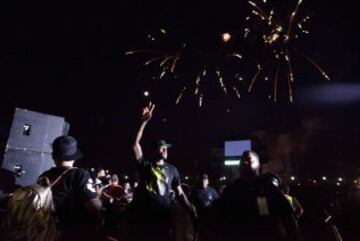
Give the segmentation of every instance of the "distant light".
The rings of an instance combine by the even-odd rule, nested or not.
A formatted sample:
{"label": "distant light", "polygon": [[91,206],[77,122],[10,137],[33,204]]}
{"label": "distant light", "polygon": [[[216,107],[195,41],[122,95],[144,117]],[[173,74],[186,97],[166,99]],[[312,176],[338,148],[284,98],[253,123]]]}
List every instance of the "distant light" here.
{"label": "distant light", "polygon": [[222,39],[223,42],[228,43],[226,42],[230,41],[231,37],[232,37],[230,33],[226,32],[221,35]]}
{"label": "distant light", "polygon": [[224,166],[235,166],[240,164],[240,160],[225,160],[224,164],[226,165]]}
{"label": "distant light", "polygon": [[338,182],[337,181],[336,185],[339,186],[342,184]]}
{"label": "distant light", "polygon": [[315,184],[318,182],[315,180],[311,181]]}
{"label": "distant light", "polygon": [[289,178],[293,181],[295,181],[296,178],[293,176],[292,176]]}
{"label": "distant light", "polygon": [[150,34],[148,34],[147,38],[148,36],[148,40],[149,38],[151,41],[155,41],[155,37]]}
{"label": "distant light", "polygon": [[147,91],[143,91],[145,92],[143,93],[145,97],[147,97],[151,94]]}
{"label": "distant light", "polygon": [[340,182],[344,181],[343,180],[343,178],[339,177],[338,180]]}
{"label": "distant light", "polygon": [[226,177],[224,176],[222,177],[220,177],[219,180],[221,181],[225,181],[226,179]]}
{"label": "distant light", "polygon": [[328,177],[324,176],[323,175],[322,180],[326,181],[328,179],[326,178]]}
{"label": "distant light", "polygon": [[190,178],[187,176],[185,176],[185,180],[188,180]]}
{"label": "distant light", "polygon": [[126,179],[130,178],[126,175],[123,177]]}
{"label": "distant light", "polygon": [[354,184],[357,184],[359,182],[356,180],[354,180]]}

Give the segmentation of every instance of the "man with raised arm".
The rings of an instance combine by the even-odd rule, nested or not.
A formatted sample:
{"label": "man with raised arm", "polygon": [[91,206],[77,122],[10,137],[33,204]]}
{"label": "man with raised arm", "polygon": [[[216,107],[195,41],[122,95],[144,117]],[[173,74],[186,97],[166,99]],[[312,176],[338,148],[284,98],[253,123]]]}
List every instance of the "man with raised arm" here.
{"label": "man with raised arm", "polygon": [[194,206],[188,200],[181,187],[179,173],[176,167],[167,162],[168,154],[168,149],[172,146],[164,140],[158,140],[152,147],[151,160],[145,158],[140,143],[143,133],[145,127],[152,116],[155,106],[154,104],[150,103],[143,110],[141,124],[136,137],[134,145],[134,149],[135,157],[137,161],[140,178],[140,183],[134,197],[134,204],[147,234],[147,238],[153,238],[157,240],[168,240],[168,236],[172,220],[171,216],[173,204],[171,196],[171,190],[175,191],[179,199],[192,214],[193,216],[197,216]]}

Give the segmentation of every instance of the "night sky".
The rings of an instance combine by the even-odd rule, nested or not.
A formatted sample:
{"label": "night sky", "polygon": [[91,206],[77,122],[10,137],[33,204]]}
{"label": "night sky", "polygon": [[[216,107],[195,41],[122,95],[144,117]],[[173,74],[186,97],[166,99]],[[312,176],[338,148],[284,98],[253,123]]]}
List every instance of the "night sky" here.
{"label": "night sky", "polygon": [[[344,175],[360,175],[360,127],[359,38],[357,23],[358,11],[354,0],[344,2],[319,0],[315,1],[305,0],[302,11],[311,15],[309,36],[299,42],[302,50],[317,61],[330,75],[331,80],[327,81],[307,62],[300,58],[294,59],[295,83],[295,103],[289,103],[286,92],[279,92],[279,100],[276,104],[269,100],[267,86],[259,81],[250,95],[243,90],[241,99],[223,96],[221,89],[211,91],[200,109],[195,98],[189,94],[179,105],[175,104],[176,80],[169,78],[154,80],[152,70],[141,65],[145,59],[140,56],[125,56],[125,51],[149,47],[148,34],[163,28],[173,33],[171,44],[189,41],[198,49],[210,51],[216,48],[217,39],[223,31],[240,32],[244,29],[244,18],[249,10],[248,1],[155,1],[123,0],[115,1],[0,1],[0,91],[0,131],[1,143],[5,144],[15,107],[61,116],[71,124],[70,133],[78,139],[85,156],[84,164],[88,166],[101,165],[118,170],[132,170],[132,143],[140,121],[140,110],[151,99],[156,105],[154,115],[144,134],[143,144],[146,151],[148,142],[161,137],[174,144],[170,152],[171,162],[178,166],[180,172],[192,174],[209,166],[210,150],[226,139],[255,138],[267,146],[270,166],[283,173],[295,173],[303,175]],[[288,1],[274,0],[274,6],[286,9]],[[249,55],[253,49],[245,45],[238,47]],[[151,91],[149,97],[142,96],[145,90]]]}

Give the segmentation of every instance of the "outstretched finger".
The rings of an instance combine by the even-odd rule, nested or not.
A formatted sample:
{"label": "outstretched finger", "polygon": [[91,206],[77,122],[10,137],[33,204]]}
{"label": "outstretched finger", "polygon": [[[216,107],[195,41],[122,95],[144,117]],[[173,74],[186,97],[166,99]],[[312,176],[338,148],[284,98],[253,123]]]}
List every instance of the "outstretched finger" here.
{"label": "outstretched finger", "polygon": [[150,101],[147,107],[147,108],[151,109],[152,103],[151,101]]}
{"label": "outstretched finger", "polygon": [[150,108],[150,113],[152,113],[155,107],[155,104],[152,104]]}

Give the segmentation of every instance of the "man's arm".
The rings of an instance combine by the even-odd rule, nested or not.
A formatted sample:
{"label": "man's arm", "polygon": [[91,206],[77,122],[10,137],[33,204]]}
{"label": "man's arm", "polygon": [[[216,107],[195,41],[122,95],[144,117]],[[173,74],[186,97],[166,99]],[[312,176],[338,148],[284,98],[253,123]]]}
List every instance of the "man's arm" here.
{"label": "man's arm", "polygon": [[93,230],[97,235],[100,231],[100,229],[102,225],[103,220],[102,211],[102,204],[101,200],[97,197],[89,200],[85,203],[85,205],[87,212],[91,215],[93,228],[96,228]]}
{"label": "man's arm", "polygon": [[300,218],[303,214],[304,211],[300,203],[296,197],[293,197],[293,203],[295,210],[295,214],[297,218]]}
{"label": "man's arm", "polygon": [[197,217],[197,212],[195,207],[188,199],[181,186],[180,184],[176,189],[177,191],[178,196],[180,200],[185,206],[194,216],[195,217]]}
{"label": "man's arm", "polygon": [[150,102],[149,105],[144,108],[142,114],[142,122],[136,136],[133,148],[134,150],[136,160],[140,161],[143,156],[142,149],[140,143],[140,141],[142,137],[144,129],[147,123],[151,118],[152,117],[152,113],[155,107],[155,105]]}

